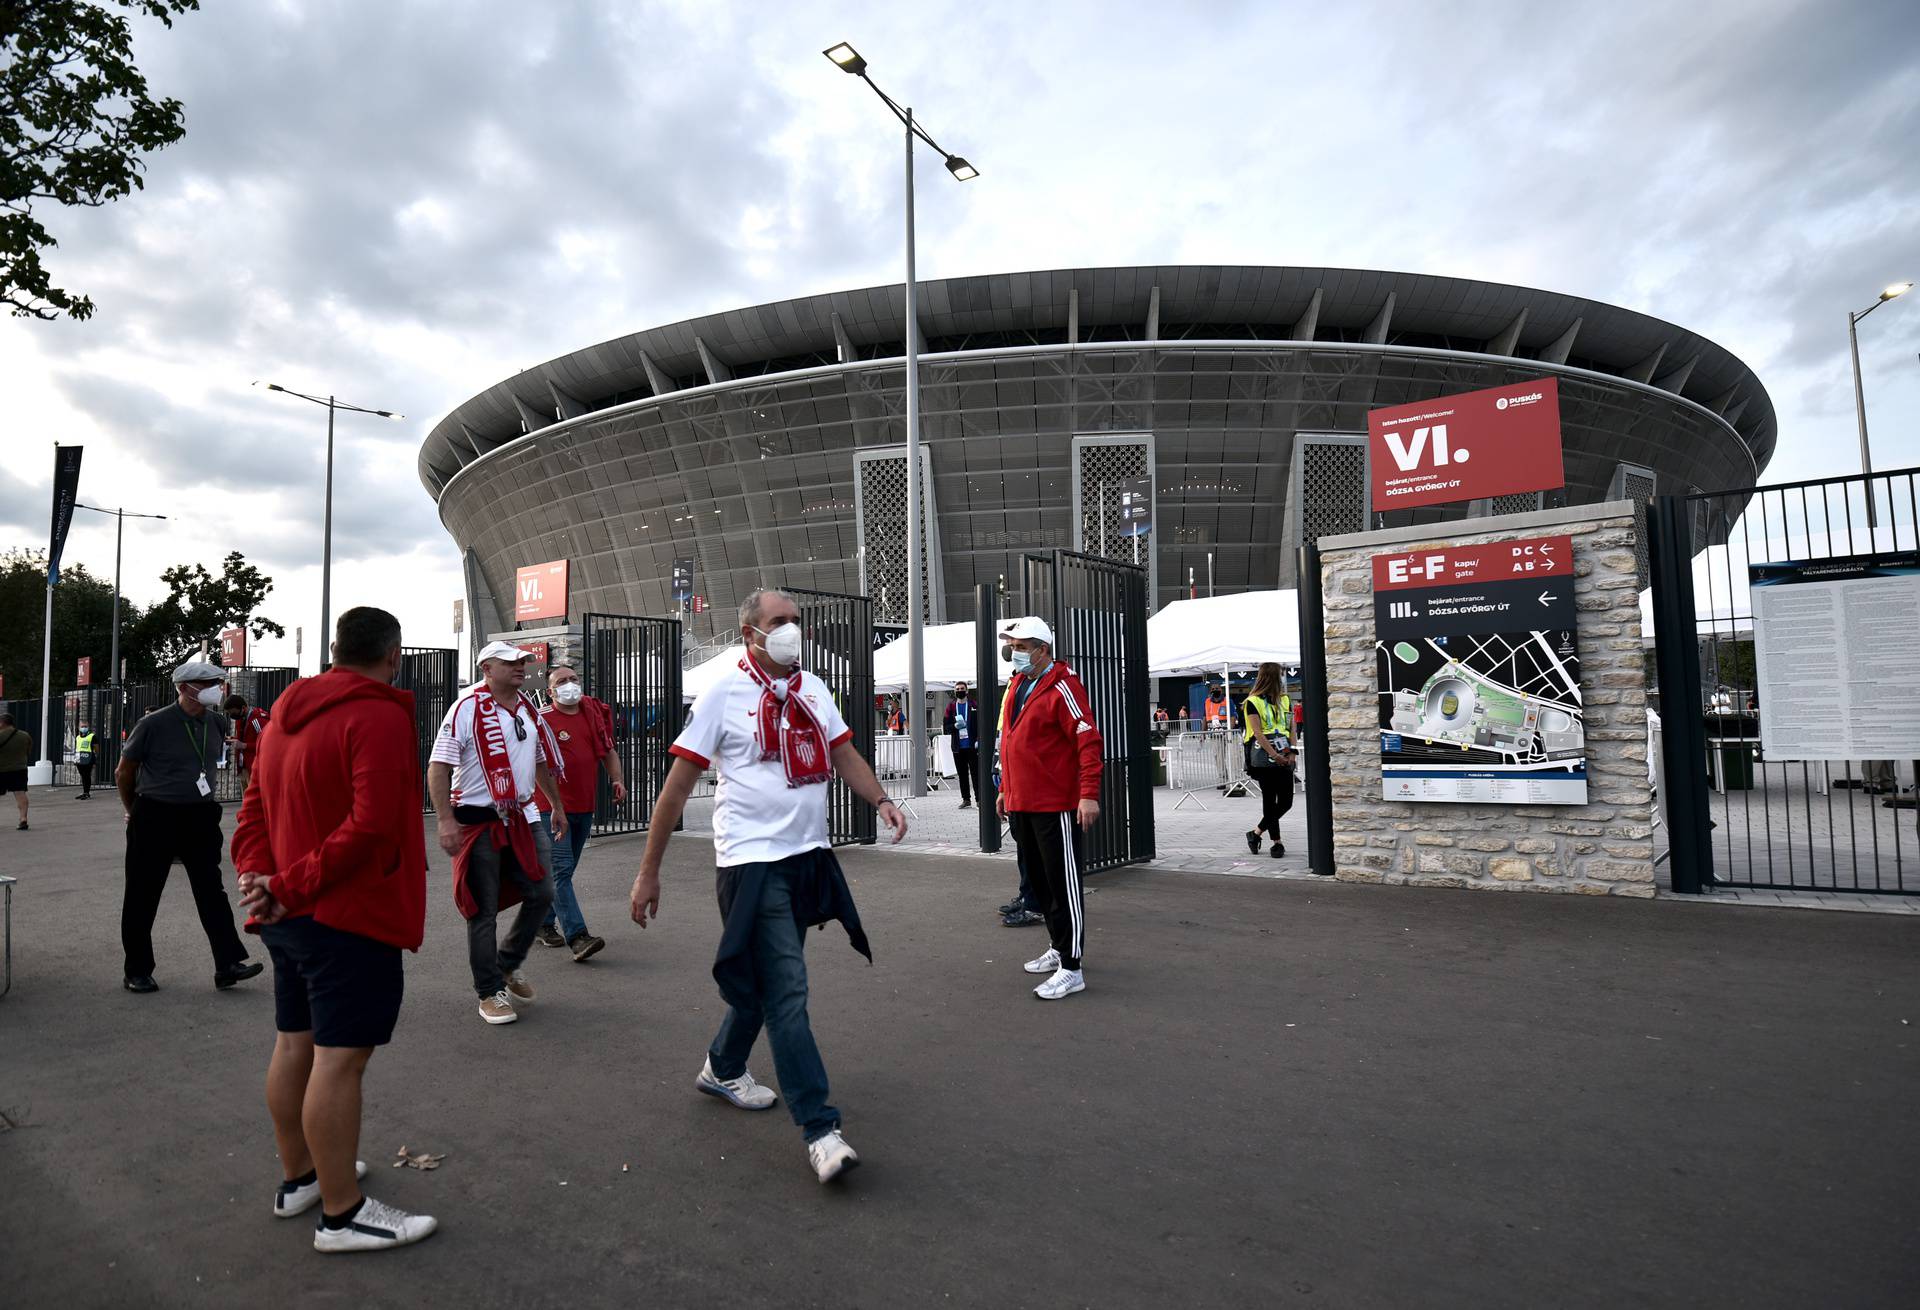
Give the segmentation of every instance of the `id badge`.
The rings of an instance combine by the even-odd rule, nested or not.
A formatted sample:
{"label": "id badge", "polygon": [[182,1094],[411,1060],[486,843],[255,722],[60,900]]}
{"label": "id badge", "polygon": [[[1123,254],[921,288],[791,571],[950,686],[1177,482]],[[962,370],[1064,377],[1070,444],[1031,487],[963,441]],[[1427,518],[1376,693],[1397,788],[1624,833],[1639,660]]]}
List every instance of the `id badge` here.
{"label": "id badge", "polygon": [[212,789],[204,772],[198,776],[196,784],[199,794],[204,797],[212,795]]}

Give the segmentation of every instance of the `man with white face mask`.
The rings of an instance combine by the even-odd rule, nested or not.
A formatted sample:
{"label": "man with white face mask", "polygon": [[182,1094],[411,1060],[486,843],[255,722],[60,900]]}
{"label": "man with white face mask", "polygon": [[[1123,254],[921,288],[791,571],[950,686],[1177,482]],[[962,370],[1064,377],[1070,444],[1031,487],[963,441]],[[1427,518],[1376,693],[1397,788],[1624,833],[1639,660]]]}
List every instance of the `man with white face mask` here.
{"label": "man with white face mask", "polygon": [[130,993],[157,992],[151,933],[171,865],[177,858],[186,870],[201,922],[214,956],[214,985],[221,990],[262,973],[264,965],[250,960],[235,928],[232,910],[219,878],[222,852],[221,807],[213,795],[212,774],[224,748],[227,721],[222,712],[224,671],[204,660],[189,660],[174,671],[177,701],[140,719],[122,747],[115,780],[126,816],[125,890],[121,926],[125,957],[124,986]]}
{"label": "man with white face mask", "polygon": [[591,832],[597,798],[600,769],[605,768],[616,804],[628,799],[621,761],[614,748],[612,711],[604,702],[586,695],[578,670],[564,663],[548,670],[548,688],[554,702],[539,712],[558,744],[564,766],[557,785],[566,817],[565,834],[552,832],[551,804],[544,791],[536,792],[536,801],[551,830],[554,904],[537,937],[544,946],[569,948],[574,962],[584,962],[605,947],[605,940],[589,932],[572,881]]}
{"label": "man with white face mask", "polygon": [[831,847],[827,826],[828,782],[837,771],[857,796],[875,806],[897,842],[906,834],[906,821],[859,752],[826,684],[799,666],[804,644],[798,605],[784,592],[760,589],[747,598],[740,611],[744,659],[699,697],[685,730],[669,749],[676,758],[653,811],[648,840],[630,898],[632,918],[643,927],[659,912],[661,860],[694,784],[709,766],[719,773],[713,820],[717,891],[724,928],[712,973],[729,1008],[695,1083],[696,1089],[744,1110],[769,1111],[778,1098],[748,1073],[747,1056],[764,1028],[780,1085],[819,1182],[826,1183],[860,1163],[841,1133],[839,1112],[828,1102],[828,1077],[810,1025],[804,939],[808,927],[839,920],[855,948],[872,960],[850,892]]}

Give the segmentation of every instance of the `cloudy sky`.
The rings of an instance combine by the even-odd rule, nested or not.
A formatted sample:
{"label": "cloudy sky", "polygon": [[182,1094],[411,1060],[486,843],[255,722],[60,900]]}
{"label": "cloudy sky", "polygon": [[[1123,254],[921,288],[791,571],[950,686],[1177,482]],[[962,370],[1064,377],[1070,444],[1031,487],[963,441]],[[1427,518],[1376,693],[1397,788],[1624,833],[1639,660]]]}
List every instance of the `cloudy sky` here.
{"label": "cloudy sky", "polygon": [[[99,304],[87,324],[0,320],[0,376],[9,406],[0,452],[0,546],[45,544],[53,441],[86,445],[82,500],[171,515],[129,533],[127,592],[150,603],[165,565],[243,551],[276,578],[268,613],[290,629],[255,660],[292,662],[292,627],[317,628],[324,413],[248,386],[255,378],[406,413],[404,423],[348,417],[340,425],[334,602],[388,606],[418,644],[448,644],[459,560],[414,472],[418,440],[453,405],[518,369],[623,332],[730,307],[898,278],[900,145],[882,107],[818,53],[839,38],[859,46],[876,78],[984,175],[961,187],[929,160],[922,178],[919,266],[924,277],[1094,264],[1213,262],[1375,267],[1510,282],[1592,297],[1666,318],[1712,337],[1755,367],[1778,408],[1782,439],[1767,480],[1822,476],[1858,468],[1844,318],[1890,281],[1920,277],[1920,10],[1906,0],[1558,6],[1452,3],[1000,3],[833,5],[460,0],[206,0],[205,12],[142,28],[137,53],[155,91],[186,103],[186,139],[151,159],[147,190],[104,211],[53,215],[55,278]],[[1920,293],[1864,323],[1861,346],[1877,466],[1920,465]],[[113,566],[112,520],[81,514],[68,552],[106,576]]]}

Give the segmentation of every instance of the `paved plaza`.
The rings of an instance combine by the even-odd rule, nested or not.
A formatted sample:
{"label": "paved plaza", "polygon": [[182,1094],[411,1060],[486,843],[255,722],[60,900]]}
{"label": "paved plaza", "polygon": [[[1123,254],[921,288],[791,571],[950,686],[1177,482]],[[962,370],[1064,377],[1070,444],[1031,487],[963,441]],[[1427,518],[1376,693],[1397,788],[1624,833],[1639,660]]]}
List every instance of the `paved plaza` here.
{"label": "paved plaza", "polygon": [[[660,921],[643,933],[623,917],[638,839],[596,842],[579,876],[591,922],[612,944],[584,967],[538,947],[529,969],[540,996],[520,1024],[489,1029],[476,1018],[445,861],[433,852],[427,944],[408,964],[408,999],[396,1040],[370,1067],[363,1146],[372,1194],[440,1217],[442,1231],[416,1249],[334,1261],[311,1252],[309,1224],[269,1217],[277,1161],[259,1089],[272,1034],[268,978],[217,993],[183,876],[176,872],[156,930],[162,992],[137,998],[118,989],[119,812],[43,792],[32,833],[0,832],[0,867],[15,875],[13,992],[0,1001],[0,1244],[9,1306],[404,1305],[1183,1306],[1902,1305],[1920,1272],[1920,1129],[1910,1110],[1920,1066],[1920,922],[1904,917],[1771,911],[1691,913],[1657,902],[1503,895],[1129,869],[1095,876],[1089,890],[1088,992],[1056,1006],[1034,1001],[1018,962],[1043,948],[1040,931],[1002,929],[991,910],[1011,887],[1009,862],[876,848],[843,855],[877,952],[869,969],[831,928],[810,938],[814,1021],[862,1169],[831,1189],[815,1184],[784,1111],[750,1117],[692,1091],[719,1008],[709,969],[718,931],[708,842],[692,831],[675,840]],[[447,1155],[432,1173],[388,1167],[400,1146]]]}

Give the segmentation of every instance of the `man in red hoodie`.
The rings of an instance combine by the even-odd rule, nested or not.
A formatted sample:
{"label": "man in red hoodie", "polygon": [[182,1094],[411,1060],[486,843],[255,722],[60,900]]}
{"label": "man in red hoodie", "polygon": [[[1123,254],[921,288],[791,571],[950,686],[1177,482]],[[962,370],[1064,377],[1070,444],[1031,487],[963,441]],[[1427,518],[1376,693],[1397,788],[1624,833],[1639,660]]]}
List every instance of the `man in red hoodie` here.
{"label": "man in red hoodie", "polygon": [[1032,890],[1049,928],[1052,948],[1024,966],[1027,973],[1049,975],[1034,991],[1041,1000],[1057,1000],[1086,989],[1081,965],[1085,930],[1082,886],[1083,832],[1097,820],[1103,769],[1103,745],[1084,686],[1064,662],[1053,658],[1053,633],[1042,619],[1030,616],[1005,622],[999,635],[1009,650],[1014,671],[1005,695],[1001,741],[1002,785],[998,812],[1009,820],[1021,860],[1031,874]]}
{"label": "man in red hoodie", "polygon": [[277,1037],[265,1089],[285,1178],[273,1202],[276,1217],[292,1217],[321,1204],[314,1245],[322,1253],[376,1250],[419,1241],[436,1230],[436,1219],[399,1210],[363,1195],[358,1184],[367,1167],[357,1161],[363,1073],[375,1047],[388,1043],[397,1020],[403,994],[402,950],[418,950],[424,934],[426,865],[412,693],[391,687],[401,662],[399,621],[383,610],[359,606],[338,619],[329,672],[295,682],[276,702],[274,718],[262,738],[231,846],[231,858],[250,918],[245,930],[260,934],[274,964]]}

